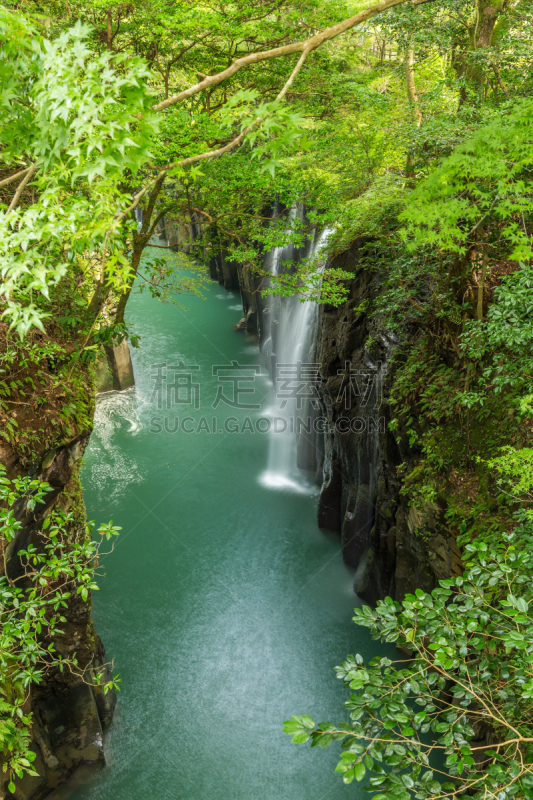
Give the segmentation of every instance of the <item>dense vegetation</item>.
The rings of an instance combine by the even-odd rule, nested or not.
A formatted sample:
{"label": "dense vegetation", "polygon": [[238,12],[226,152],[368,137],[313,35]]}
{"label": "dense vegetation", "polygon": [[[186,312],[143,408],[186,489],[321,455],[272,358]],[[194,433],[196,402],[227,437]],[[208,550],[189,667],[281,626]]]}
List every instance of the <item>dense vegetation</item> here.
{"label": "dense vegetation", "polygon": [[[94,363],[101,344],[126,338],[138,345],[126,304],[135,284],[166,300],[201,288],[201,265],[222,248],[251,275],[261,275],[261,256],[267,247],[305,238],[307,231],[287,212],[297,203],[305,204],[310,226],[333,226],[327,245],[333,257],[363,234],[374,240],[366,267],[379,273],[382,289],[371,312],[398,335],[392,429],[410,446],[414,459],[400,468],[406,494],[421,513],[440,503],[463,548],[466,573],[433,591],[359,612],[355,620],[408,652],[398,664],[383,659],[369,665],[351,656],[338,670],[352,690],[349,723],[315,725],[310,716],[295,717],[286,727],[296,740],[325,745],[340,739],[344,750],[338,769],[347,783],[371,773],[369,788],[383,798],[532,797],[533,788],[533,637],[529,607],[531,602],[532,372],[533,99],[532,0],[385,0],[366,12],[364,3],[321,0],[241,0],[207,3],[22,0],[0,7],[0,273],[2,277],[0,433],[24,470],[81,427],[89,430]],[[89,541],[75,542],[57,519],[37,554],[28,553],[22,612],[17,588],[2,578],[2,741],[7,769],[27,770],[28,718],[20,711],[28,685],[56,662],[42,650],[52,642],[64,593],[91,585]],[[347,274],[329,265],[319,283],[311,261],[273,286],[282,295],[296,291],[324,303],[343,303]],[[155,231],[168,219],[180,223],[189,255],[147,249]],[[53,597],[40,591],[52,573],[65,579]],[[3,534],[6,547],[15,524],[8,495]],[[442,489],[450,484],[475,488],[452,500]],[[21,483],[19,493],[43,492],[46,487]]]}

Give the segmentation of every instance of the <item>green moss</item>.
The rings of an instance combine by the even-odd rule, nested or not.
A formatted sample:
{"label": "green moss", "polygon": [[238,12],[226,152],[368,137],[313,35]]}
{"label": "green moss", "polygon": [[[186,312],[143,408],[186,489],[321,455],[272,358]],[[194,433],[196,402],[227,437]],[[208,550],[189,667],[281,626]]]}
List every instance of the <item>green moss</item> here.
{"label": "green moss", "polygon": [[[431,344],[428,336],[396,353],[391,404],[395,415],[391,427],[401,448],[412,454],[400,473],[402,481],[401,491],[409,506],[414,506],[423,519],[425,510],[434,506],[441,507],[443,523],[462,535],[474,538],[489,527],[503,531],[509,523],[510,500],[496,488],[486,461],[499,454],[503,446],[511,443],[523,446],[526,440],[517,416],[518,396],[516,390],[503,394],[485,393],[484,401],[470,408],[464,405],[465,385],[472,387],[480,377],[473,374],[470,364],[449,366]],[[431,534],[423,526],[414,532],[426,540]]]}
{"label": "green moss", "polygon": [[47,314],[46,335],[33,329],[24,340],[6,330],[0,331],[0,434],[12,447],[24,469],[30,469],[46,454],[92,428],[95,406],[95,393],[96,353],[90,348],[83,351],[91,325],[87,315],[87,300],[92,290],[92,283],[87,279],[80,266],[73,268],[50,292],[50,298],[40,297],[38,301]]}

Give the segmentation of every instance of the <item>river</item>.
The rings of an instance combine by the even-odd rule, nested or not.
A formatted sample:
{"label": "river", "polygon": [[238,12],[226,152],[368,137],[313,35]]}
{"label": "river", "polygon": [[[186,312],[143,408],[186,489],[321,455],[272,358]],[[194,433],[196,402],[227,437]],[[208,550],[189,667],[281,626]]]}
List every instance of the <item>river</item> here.
{"label": "river", "polygon": [[[109,765],[69,791],[71,800],[165,800],[328,800],[368,797],[359,786],[345,786],[334,772],[339,748],[317,749],[293,745],[281,726],[292,714],[310,713],[316,721],[347,719],[341,704],[348,695],[332,670],[348,653],[359,652],[368,658],[377,651],[366,630],[356,628],[350,618],[358,601],[352,591],[353,573],[343,565],[337,537],[319,532],[316,523],[317,489],[303,477],[291,490],[281,490],[260,479],[268,463],[269,435],[249,430],[273,403],[271,383],[264,375],[243,379],[240,386],[254,391],[237,395],[238,404],[260,405],[260,410],[228,406],[235,385],[224,365],[261,365],[256,343],[232,328],[242,315],[239,296],[212,283],[204,301],[193,296],[182,301],[188,310],[161,304],[146,295],[133,295],[127,313],[141,337],[141,347],[132,351],[136,388],[100,396],[94,432],[85,456],[82,478],[89,518],[99,522],[111,519],[123,528],[113,553],[105,558],[105,572],[93,597],[95,625],[123,681],[115,721],[107,739]],[[177,374],[183,385],[171,411],[164,409],[166,392]],[[193,433],[173,432],[177,415]]]}

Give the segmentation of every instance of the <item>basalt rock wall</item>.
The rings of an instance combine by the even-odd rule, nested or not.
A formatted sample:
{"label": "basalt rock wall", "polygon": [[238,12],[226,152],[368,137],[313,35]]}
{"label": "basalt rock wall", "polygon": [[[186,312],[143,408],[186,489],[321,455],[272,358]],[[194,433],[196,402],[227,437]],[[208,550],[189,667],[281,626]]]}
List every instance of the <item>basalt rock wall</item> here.
{"label": "basalt rock wall", "polygon": [[[442,580],[458,570],[460,558],[453,534],[444,524],[443,506],[415,505],[409,495],[409,479],[398,478],[398,468],[402,464],[401,475],[413,474],[419,454],[410,449],[404,436],[395,436],[388,427],[391,417],[390,399],[397,369],[393,355],[404,343],[389,334],[376,314],[383,285],[377,260],[373,258],[371,240],[360,237],[348,251],[335,258],[334,265],[354,274],[348,299],[339,307],[325,305],[321,308],[316,359],[321,365],[322,381],[320,392],[327,423],[323,445],[322,484],[318,512],[319,526],[340,534],[344,561],[356,569],[354,591],[371,604],[388,595],[400,599],[417,588],[430,592]],[[405,337],[412,335],[406,327]]]}
{"label": "basalt rock wall", "polygon": [[226,251],[221,248],[217,254],[211,257],[209,264],[210,277],[228,290],[240,290],[243,307],[243,317],[239,323],[239,328],[252,335],[261,334],[263,315],[265,311],[265,303],[260,292],[260,280],[251,274],[250,270],[244,265],[228,259]]}
{"label": "basalt rock wall", "polygon": [[[323,432],[302,435],[299,442],[298,466],[314,473],[321,488],[318,509],[318,527],[339,534],[344,562],[356,569],[354,591],[371,604],[388,595],[399,599],[418,588],[430,592],[440,580],[460,571],[460,557],[453,534],[444,524],[444,506],[416,506],[409,495],[409,479],[398,478],[398,466],[403,465],[401,473],[408,476],[415,470],[419,454],[410,449],[404,436],[396,436],[388,429],[391,418],[390,397],[395,378],[394,351],[406,343],[390,335],[376,313],[383,288],[378,259],[373,259],[371,238],[362,236],[352,244],[351,248],[335,258],[332,265],[352,273],[348,299],[341,306],[323,305],[320,309],[315,356],[321,375],[319,389]],[[210,262],[210,276],[228,289],[240,288],[245,315],[240,328],[261,335],[269,311],[269,299],[261,296],[258,286],[243,268],[226,262],[222,253]],[[303,414],[317,415],[309,406]],[[405,338],[413,334],[406,328]]]}

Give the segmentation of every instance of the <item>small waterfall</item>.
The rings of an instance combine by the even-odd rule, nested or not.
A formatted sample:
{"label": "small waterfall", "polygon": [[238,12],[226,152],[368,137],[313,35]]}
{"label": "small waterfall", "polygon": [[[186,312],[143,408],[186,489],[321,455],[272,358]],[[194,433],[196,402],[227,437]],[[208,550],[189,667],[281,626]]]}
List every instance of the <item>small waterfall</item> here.
{"label": "small waterfall", "polygon": [[[303,492],[309,491],[310,487],[302,478],[302,473],[297,464],[298,441],[302,431],[309,433],[309,426],[313,421],[313,416],[308,413],[313,408],[318,408],[318,394],[316,388],[318,369],[313,360],[315,347],[318,316],[318,305],[312,301],[303,302],[297,297],[270,297],[269,322],[269,332],[263,350],[269,363],[270,372],[274,386],[275,402],[270,412],[271,418],[268,465],[260,480],[263,485],[269,488]],[[283,248],[274,248],[266,257],[265,264],[273,276],[280,274],[284,260],[298,261],[305,257],[319,257],[331,230],[327,229],[318,234],[303,248],[296,249],[293,245]],[[324,256],[317,269],[322,273],[328,260]]]}

